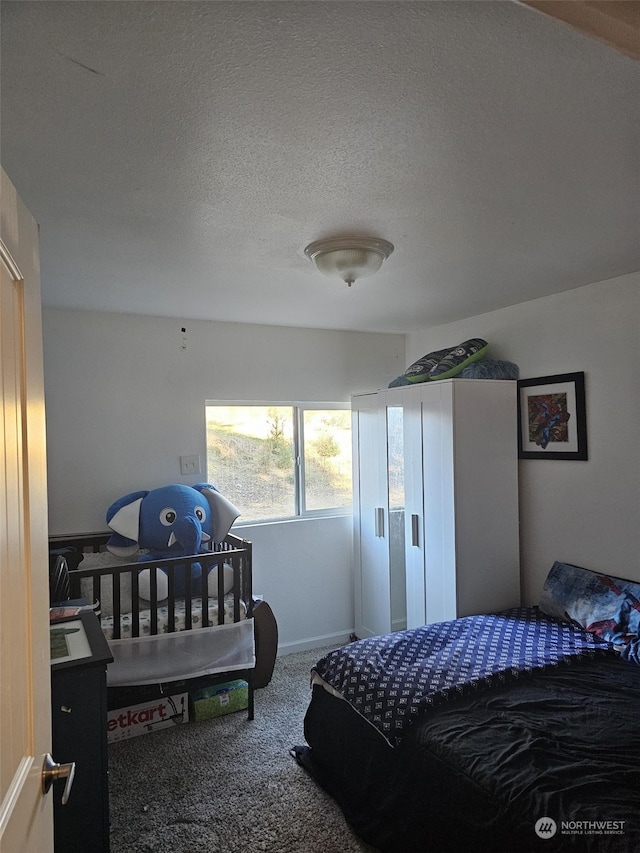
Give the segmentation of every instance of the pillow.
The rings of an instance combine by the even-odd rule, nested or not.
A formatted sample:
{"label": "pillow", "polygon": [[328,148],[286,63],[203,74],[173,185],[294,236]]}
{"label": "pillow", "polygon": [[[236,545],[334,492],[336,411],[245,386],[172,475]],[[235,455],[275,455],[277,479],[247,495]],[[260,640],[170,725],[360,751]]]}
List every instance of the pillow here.
{"label": "pillow", "polygon": [[474,338],[466,341],[446,353],[429,371],[429,380],[442,380],[454,377],[470,364],[481,359],[487,351],[488,343],[484,339]]}
{"label": "pillow", "polygon": [[388,384],[388,388],[400,387],[405,386],[411,384],[410,380],[409,380],[405,374],[401,375],[393,380]]}
{"label": "pillow", "polygon": [[519,368],[517,364],[509,361],[484,358],[483,359],[465,366],[459,375],[464,378],[507,380],[517,380],[519,376]]}
{"label": "pillow", "polygon": [[576,566],[555,561],[544,584],[540,605],[541,611],[552,617],[577,623],[583,628],[612,643],[624,658],[640,663],[640,583],[598,573]]}
{"label": "pillow", "polygon": [[441,360],[451,351],[450,348],[440,350],[432,352],[419,359],[407,368],[404,375],[408,381],[414,383],[427,381],[430,377],[431,370],[438,365]]}

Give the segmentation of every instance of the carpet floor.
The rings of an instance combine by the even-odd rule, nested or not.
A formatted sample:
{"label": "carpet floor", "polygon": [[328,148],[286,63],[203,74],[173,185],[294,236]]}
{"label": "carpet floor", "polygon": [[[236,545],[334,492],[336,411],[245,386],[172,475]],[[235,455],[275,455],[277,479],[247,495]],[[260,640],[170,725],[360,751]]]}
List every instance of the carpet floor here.
{"label": "carpet floor", "polygon": [[375,853],[375,849],[361,841],[350,829],[337,805],[289,755],[290,747],[304,743],[303,720],[310,696],[309,670],[324,652],[320,649],[277,658],[272,682],[255,693],[255,719],[249,722],[245,710],[210,721],[197,722],[109,744],[111,853]]}

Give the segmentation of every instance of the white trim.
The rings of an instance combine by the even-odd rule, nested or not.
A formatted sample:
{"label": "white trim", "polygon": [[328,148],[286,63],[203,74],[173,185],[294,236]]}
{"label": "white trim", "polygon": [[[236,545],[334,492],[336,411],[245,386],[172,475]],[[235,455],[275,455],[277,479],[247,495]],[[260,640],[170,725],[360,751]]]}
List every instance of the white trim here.
{"label": "white trim", "polygon": [[327,401],[297,401],[288,399],[283,401],[266,400],[236,400],[214,399],[205,399],[205,406],[251,406],[274,407],[297,407],[301,409],[307,409],[311,410],[324,409],[348,410],[352,407],[350,401],[335,402],[335,400]]}
{"label": "white trim", "polygon": [[352,517],[354,508],[350,507],[344,507],[320,510],[305,511],[304,515],[277,516],[236,522],[234,529],[256,527],[268,525],[281,524],[294,522],[296,523],[328,518],[343,517]]}
{"label": "white trim", "polygon": [[20,282],[24,281],[23,277],[15,260],[2,238],[0,236],[0,258],[4,263],[8,271],[14,282]]}
{"label": "white trim", "polygon": [[0,841],[3,836],[31,770],[35,762],[35,756],[23,756],[18,766],[4,798],[0,806]]}
{"label": "white trim", "polygon": [[350,642],[350,638],[354,629],[349,629],[344,632],[307,638],[299,641],[288,643],[283,643],[278,645],[278,655],[284,656],[298,652],[307,651],[331,645],[337,647],[344,645]]}

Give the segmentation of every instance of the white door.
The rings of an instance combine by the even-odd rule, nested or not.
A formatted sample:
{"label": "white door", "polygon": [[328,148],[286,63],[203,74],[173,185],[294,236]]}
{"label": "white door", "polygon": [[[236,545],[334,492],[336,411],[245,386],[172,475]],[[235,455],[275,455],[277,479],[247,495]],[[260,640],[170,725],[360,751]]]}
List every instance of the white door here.
{"label": "white door", "polygon": [[0,456],[0,711],[0,853],[50,853],[53,849],[52,796],[42,794],[42,768],[51,746],[46,473],[42,344],[37,226],[19,200],[5,173],[0,169],[0,282],[0,369],[2,401],[3,452]]}
{"label": "white door", "polygon": [[[437,588],[445,583],[442,577],[442,531],[443,496],[442,443],[443,419],[441,399],[441,383],[422,383],[392,389],[383,393],[389,412],[392,407],[401,411],[401,425],[403,432],[403,446],[404,468],[402,473],[404,493],[404,571],[401,579],[404,585],[404,598],[406,627],[410,629],[422,626],[428,622],[427,611],[433,609],[434,599],[439,593]],[[429,606],[427,608],[427,591],[426,587],[427,565],[430,573]],[[435,589],[432,581],[436,578]]]}
{"label": "white door", "polygon": [[426,623],[425,585],[425,530],[424,505],[423,453],[421,403],[420,388],[415,385],[396,390],[402,391],[405,464],[405,536],[406,620],[407,628],[418,628]]}
{"label": "white door", "polygon": [[401,397],[397,397],[394,392],[402,389],[393,389],[379,394],[383,405],[384,429],[384,438],[386,442],[385,465],[385,479],[387,518],[388,565],[390,592],[390,630],[395,631],[407,629],[406,570],[406,541],[405,527],[406,505],[404,424],[405,408]]}
{"label": "white door", "polygon": [[422,556],[424,598],[423,602],[425,623],[429,624],[456,618],[456,588],[455,522],[453,484],[453,468],[455,456],[453,442],[454,429],[452,408],[448,401],[447,389],[453,387],[450,381],[447,386],[442,383],[424,383],[419,392],[420,430],[422,446],[421,478],[423,489],[422,515],[423,519]]}

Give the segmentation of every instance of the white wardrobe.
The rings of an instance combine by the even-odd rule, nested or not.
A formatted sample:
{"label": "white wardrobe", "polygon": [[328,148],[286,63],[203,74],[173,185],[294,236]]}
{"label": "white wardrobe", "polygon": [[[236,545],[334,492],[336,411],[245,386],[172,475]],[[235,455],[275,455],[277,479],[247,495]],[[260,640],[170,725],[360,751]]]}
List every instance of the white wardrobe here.
{"label": "white wardrobe", "polygon": [[516,382],[512,381],[451,379],[389,389],[352,397],[353,424],[356,635],[361,638],[464,616],[516,606],[520,603],[518,515]]}

